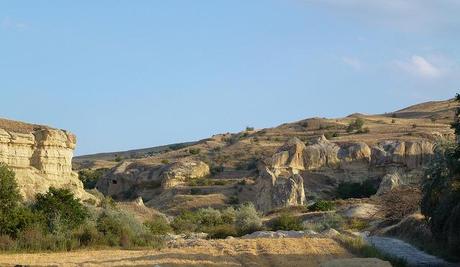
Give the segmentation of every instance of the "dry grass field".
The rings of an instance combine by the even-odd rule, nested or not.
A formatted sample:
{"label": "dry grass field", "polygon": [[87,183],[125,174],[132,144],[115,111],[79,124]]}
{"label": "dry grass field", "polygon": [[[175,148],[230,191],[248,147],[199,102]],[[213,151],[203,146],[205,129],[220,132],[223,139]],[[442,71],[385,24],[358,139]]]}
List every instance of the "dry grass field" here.
{"label": "dry grass field", "polygon": [[0,266],[13,266],[17,265],[38,266],[158,266],[286,266],[317,266],[321,263],[332,259],[349,258],[353,256],[332,239],[322,238],[288,238],[286,239],[264,239],[244,240],[240,239],[224,240],[200,240],[191,245],[186,245],[175,248],[169,248],[161,250],[116,250],[84,251],[57,253],[17,254],[0,254]]}

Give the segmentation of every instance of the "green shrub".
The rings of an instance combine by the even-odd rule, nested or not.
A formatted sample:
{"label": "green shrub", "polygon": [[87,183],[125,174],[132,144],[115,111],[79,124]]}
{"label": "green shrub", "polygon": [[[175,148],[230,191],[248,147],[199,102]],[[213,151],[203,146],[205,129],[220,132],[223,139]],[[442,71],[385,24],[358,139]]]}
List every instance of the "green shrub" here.
{"label": "green shrub", "polygon": [[76,199],[71,191],[67,189],[59,189],[50,187],[48,192],[45,194],[36,194],[36,203],[32,206],[34,211],[42,215],[47,225],[50,232],[57,231],[61,227],[70,230],[74,229],[81,225],[89,216],[87,209]]}
{"label": "green shrub", "polygon": [[209,233],[208,234],[208,237],[212,239],[223,239],[228,237],[229,236],[237,236],[237,232],[235,226],[232,224],[220,224],[222,225],[218,225],[207,228],[205,232]]}
{"label": "green shrub", "polygon": [[239,197],[237,195],[233,195],[229,197],[227,201],[227,204],[232,205],[238,205],[239,203]]}
{"label": "green shrub", "polygon": [[236,211],[233,207],[229,207],[221,211],[221,219],[224,224],[234,224],[236,219]]}
{"label": "green shrub", "polygon": [[248,126],[247,128],[246,126],[246,131],[254,131],[254,127],[252,127]]}
{"label": "green shrub", "polygon": [[279,216],[279,217],[275,219],[272,225],[272,230],[276,231],[277,230],[285,230],[287,231],[292,230],[297,231],[304,230],[304,227],[300,218],[296,217],[289,213],[284,213]]}
{"label": "green shrub", "polygon": [[85,247],[94,246],[100,243],[102,238],[101,234],[94,223],[88,223],[75,230],[73,234],[73,238],[77,240],[80,246]]}
{"label": "green shrub", "polygon": [[199,226],[198,224],[199,220],[198,215],[194,212],[188,211],[184,211],[179,215],[175,217],[171,224],[172,227],[176,233],[185,233],[196,232]]}
{"label": "green shrub", "polygon": [[160,163],[164,164],[168,164],[171,162],[167,159],[164,159],[160,161],[162,162]]}
{"label": "green shrub", "polygon": [[224,171],[224,167],[221,165],[212,165],[210,169],[211,174],[214,175],[215,175]]}
{"label": "green shrub", "polygon": [[151,233],[155,235],[164,235],[173,231],[167,220],[163,217],[161,216],[157,216],[157,217],[144,223],[144,224],[149,231]]}
{"label": "green shrub", "polygon": [[196,148],[191,148],[190,147],[189,152],[191,155],[196,155],[200,154],[201,150],[202,149]]}
{"label": "green shrub", "polygon": [[202,193],[201,190],[202,189],[196,188],[191,188],[190,190],[190,194],[193,195],[200,195]]}
{"label": "green shrub", "polygon": [[323,200],[319,200],[310,206],[308,208],[309,211],[330,211],[335,209],[335,204],[331,201]]}
{"label": "green shrub", "polygon": [[219,225],[223,223],[220,211],[212,208],[202,208],[204,209],[199,209],[197,213],[198,219],[198,223],[199,223],[201,227],[207,227]]}
{"label": "green shrub", "polygon": [[343,229],[344,224],[345,226],[345,221],[343,217],[338,214],[334,213],[329,213],[327,214],[326,214],[318,221],[306,223],[304,226],[307,229],[312,230],[317,232],[321,232],[328,229],[332,228],[338,230]]}
{"label": "green shrub", "polygon": [[338,197],[343,199],[354,198],[365,198],[369,197],[373,195],[377,192],[377,188],[374,184],[372,180],[367,180],[361,183],[345,182],[340,183],[337,189],[337,195]]}
{"label": "green shrub", "polygon": [[97,229],[103,236],[106,243],[110,246],[119,246],[121,239],[121,235],[124,230],[121,222],[119,218],[118,218],[112,214],[104,212],[97,218],[96,225]]}
{"label": "green shrub", "polygon": [[347,132],[350,133],[354,131],[361,131],[365,123],[363,119],[361,118],[356,118],[354,121],[350,122],[347,128]]}
{"label": "green shrub", "polygon": [[248,203],[240,206],[236,213],[235,226],[239,234],[242,235],[248,234],[262,229],[262,221],[257,211],[252,203]]}
{"label": "green shrub", "polygon": [[95,188],[98,181],[107,171],[107,169],[99,169],[95,170],[82,170],[78,172],[79,176],[79,178],[83,183],[85,189],[93,189]]}

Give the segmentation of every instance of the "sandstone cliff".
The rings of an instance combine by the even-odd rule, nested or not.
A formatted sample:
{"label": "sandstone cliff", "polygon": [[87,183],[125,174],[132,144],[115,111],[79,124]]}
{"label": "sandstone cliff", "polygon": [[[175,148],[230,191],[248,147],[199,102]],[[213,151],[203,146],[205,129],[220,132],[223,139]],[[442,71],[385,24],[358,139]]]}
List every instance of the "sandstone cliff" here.
{"label": "sandstone cliff", "polygon": [[43,193],[47,191],[50,186],[61,188],[69,188],[80,198],[87,198],[88,194],[83,190],[83,186],[78,178],[77,174],[73,172],[71,163],[74,149],[76,145],[76,137],[72,134],[62,130],[52,129],[48,127],[23,123],[0,119],[0,162],[5,163],[16,172],[16,177],[21,193],[26,201],[32,200],[37,193]]}

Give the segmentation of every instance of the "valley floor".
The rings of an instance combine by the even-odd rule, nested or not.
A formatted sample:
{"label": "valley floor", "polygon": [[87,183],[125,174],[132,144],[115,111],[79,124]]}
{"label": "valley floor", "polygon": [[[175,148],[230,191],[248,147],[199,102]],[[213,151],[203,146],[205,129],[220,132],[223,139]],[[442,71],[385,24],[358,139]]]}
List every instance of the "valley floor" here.
{"label": "valley floor", "polygon": [[321,263],[332,259],[349,258],[353,256],[332,239],[324,238],[287,238],[285,239],[259,239],[245,240],[241,239],[221,240],[198,240],[190,244],[178,244],[178,248],[168,248],[160,250],[115,250],[83,251],[56,253],[19,254],[0,254],[0,266],[26,265],[31,266],[157,266],[278,266],[317,266]]}

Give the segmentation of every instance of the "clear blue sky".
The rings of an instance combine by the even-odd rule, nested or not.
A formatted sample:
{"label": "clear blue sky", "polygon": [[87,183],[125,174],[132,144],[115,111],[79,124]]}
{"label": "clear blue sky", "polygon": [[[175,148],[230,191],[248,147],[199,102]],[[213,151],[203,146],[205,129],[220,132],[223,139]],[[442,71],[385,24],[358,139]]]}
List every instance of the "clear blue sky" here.
{"label": "clear blue sky", "polygon": [[354,112],[381,113],[423,101],[451,98],[460,88],[460,0],[374,0],[246,0],[88,1],[42,1],[0,0],[0,117],[49,125],[73,131],[79,139],[77,154],[124,150],[199,139],[218,133],[241,131],[245,126],[268,127],[313,116],[340,117]]}

